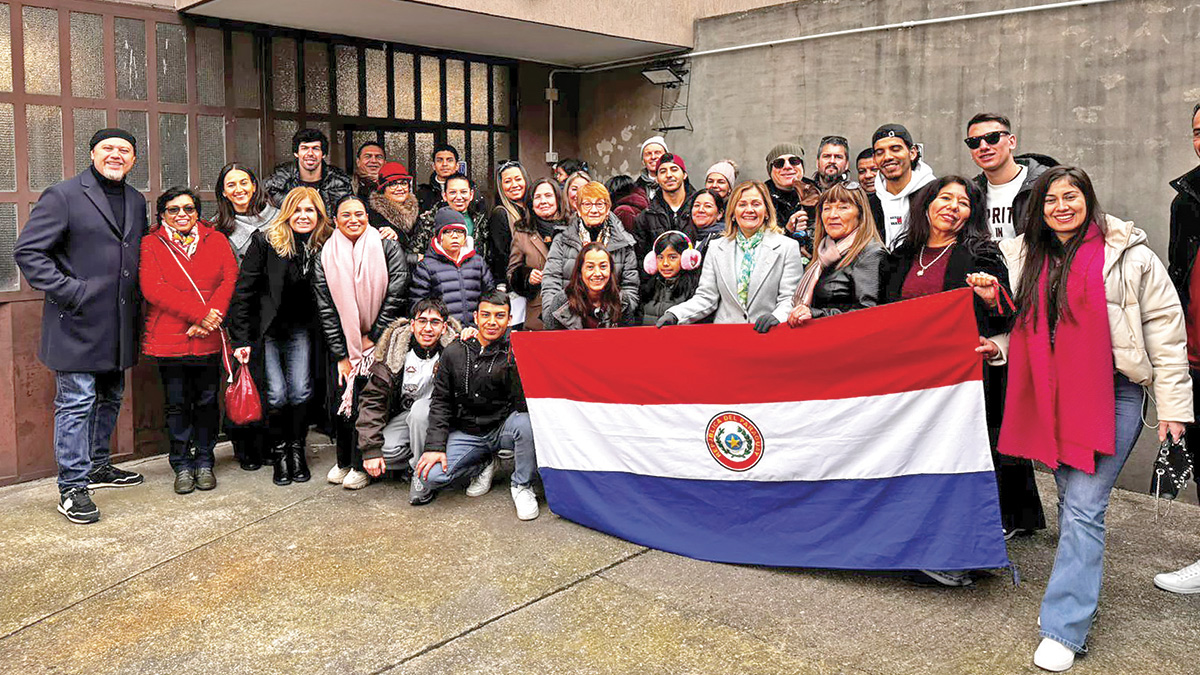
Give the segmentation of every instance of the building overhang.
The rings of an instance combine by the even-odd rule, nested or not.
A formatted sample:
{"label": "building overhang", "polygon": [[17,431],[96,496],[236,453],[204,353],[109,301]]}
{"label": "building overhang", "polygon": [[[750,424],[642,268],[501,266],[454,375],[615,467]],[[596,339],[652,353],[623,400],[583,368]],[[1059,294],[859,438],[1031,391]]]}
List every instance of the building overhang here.
{"label": "building overhang", "polygon": [[[456,7],[441,6],[412,0],[232,0],[176,0],[176,8],[185,14],[305,30],[570,67],[648,57],[680,51],[690,46],[622,36]],[[557,3],[536,3],[543,8],[568,7]],[[497,8],[507,3],[495,2]]]}

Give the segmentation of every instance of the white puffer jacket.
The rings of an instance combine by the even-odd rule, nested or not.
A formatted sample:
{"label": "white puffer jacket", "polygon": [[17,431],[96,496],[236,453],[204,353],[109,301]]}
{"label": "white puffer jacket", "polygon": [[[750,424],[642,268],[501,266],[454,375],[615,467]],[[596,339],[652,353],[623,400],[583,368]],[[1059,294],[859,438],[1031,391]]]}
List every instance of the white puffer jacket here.
{"label": "white puffer jacket", "polygon": [[[1184,315],[1178,296],[1163,264],[1147,244],[1147,235],[1130,222],[1110,216],[1106,217],[1105,253],[1103,271],[1115,368],[1135,383],[1151,389],[1160,420],[1188,423],[1193,421],[1192,391],[1187,354]],[[1008,268],[1010,281],[1015,295],[1025,256],[1024,235],[999,243]],[[1003,363],[1007,358],[1010,336],[1006,334],[992,338],[1000,347],[1002,355],[992,363]]]}

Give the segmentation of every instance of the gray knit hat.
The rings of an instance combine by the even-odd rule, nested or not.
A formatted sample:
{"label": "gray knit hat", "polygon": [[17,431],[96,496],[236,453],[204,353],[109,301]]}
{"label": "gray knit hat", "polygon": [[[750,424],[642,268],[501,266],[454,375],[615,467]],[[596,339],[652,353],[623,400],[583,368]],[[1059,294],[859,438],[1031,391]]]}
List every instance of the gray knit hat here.
{"label": "gray knit hat", "polygon": [[798,144],[792,143],[780,143],[771,149],[766,158],[767,165],[769,165],[781,156],[790,155],[794,155],[800,157],[803,161],[805,154],[803,147]]}

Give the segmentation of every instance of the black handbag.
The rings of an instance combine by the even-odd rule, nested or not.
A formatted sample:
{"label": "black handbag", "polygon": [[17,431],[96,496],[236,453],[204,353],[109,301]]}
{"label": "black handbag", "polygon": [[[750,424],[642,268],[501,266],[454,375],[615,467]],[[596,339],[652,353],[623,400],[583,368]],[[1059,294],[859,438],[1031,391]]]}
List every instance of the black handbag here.
{"label": "black handbag", "polygon": [[1194,474],[1192,458],[1184,439],[1173,440],[1170,435],[1161,444],[1154,463],[1150,492],[1156,497],[1156,517],[1158,512],[1158,499],[1173,500],[1184,490]]}

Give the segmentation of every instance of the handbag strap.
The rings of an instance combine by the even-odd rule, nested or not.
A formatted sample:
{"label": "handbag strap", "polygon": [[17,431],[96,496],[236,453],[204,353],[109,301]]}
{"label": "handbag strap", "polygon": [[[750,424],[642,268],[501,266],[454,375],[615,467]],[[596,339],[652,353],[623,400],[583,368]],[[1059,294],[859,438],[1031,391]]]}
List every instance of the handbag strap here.
{"label": "handbag strap", "polygon": [[[159,237],[160,240],[174,259],[182,272],[196,292],[202,303],[206,303],[207,301],[201,292],[188,271],[169,242]],[[228,340],[223,327],[218,329],[222,344],[222,348],[221,352],[223,364],[227,374],[227,383],[233,383],[233,372],[230,361]]]}

